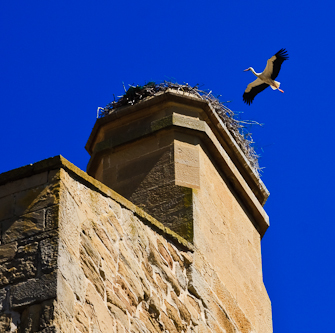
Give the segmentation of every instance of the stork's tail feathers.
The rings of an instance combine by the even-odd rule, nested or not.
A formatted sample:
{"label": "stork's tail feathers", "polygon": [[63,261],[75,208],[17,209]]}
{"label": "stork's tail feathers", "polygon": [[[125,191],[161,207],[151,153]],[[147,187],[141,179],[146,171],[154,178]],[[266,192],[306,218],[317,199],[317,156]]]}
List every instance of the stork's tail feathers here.
{"label": "stork's tail feathers", "polygon": [[274,90],[279,89],[280,85],[280,82],[276,81],[274,81],[275,85],[275,86],[270,85],[270,87]]}

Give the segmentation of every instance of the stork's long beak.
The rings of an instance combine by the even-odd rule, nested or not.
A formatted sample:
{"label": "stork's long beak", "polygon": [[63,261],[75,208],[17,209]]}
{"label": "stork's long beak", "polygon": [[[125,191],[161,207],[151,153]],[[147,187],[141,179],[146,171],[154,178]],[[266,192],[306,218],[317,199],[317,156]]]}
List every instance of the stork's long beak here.
{"label": "stork's long beak", "polygon": [[248,69],[243,70],[245,71],[249,71],[249,67]]}

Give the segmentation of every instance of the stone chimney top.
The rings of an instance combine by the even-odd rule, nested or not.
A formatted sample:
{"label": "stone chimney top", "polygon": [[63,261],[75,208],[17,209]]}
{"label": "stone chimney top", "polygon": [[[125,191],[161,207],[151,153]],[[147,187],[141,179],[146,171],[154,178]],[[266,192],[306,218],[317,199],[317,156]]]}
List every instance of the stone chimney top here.
{"label": "stone chimney top", "polygon": [[[267,215],[262,207],[270,194],[262,181],[252,168],[249,162],[219,116],[208,102],[191,94],[169,89],[134,105],[123,107],[102,118],[98,118],[86,145],[87,150],[91,156],[87,169],[88,173],[148,212],[164,224],[190,241],[193,241],[193,227],[195,207],[194,195],[208,186],[209,196],[218,196],[215,187],[217,181],[224,182],[249,215],[259,234],[263,236],[269,224]],[[208,184],[206,179],[212,168],[214,168],[217,178]],[[205,160],[210,162],[211,168],[205,166]]]}

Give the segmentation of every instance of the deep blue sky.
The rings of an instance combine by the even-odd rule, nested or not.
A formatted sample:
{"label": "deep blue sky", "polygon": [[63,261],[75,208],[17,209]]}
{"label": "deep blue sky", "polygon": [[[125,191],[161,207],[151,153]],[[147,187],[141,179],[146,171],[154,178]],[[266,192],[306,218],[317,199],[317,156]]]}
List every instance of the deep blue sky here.
{"label": "deep blue sky", "polygon": [[[39,1],[13,1],[0,2],[0,64],[1,154],[0,173],[18,167],[60,154],[85,171],[89,156],[83,148],[95,121],[97,107],[106,105],[123,92],[122,84],[143,84],[149,81],[173,80],[180,83],[199,84],[217,94],[222,94],[222,101],[231,100],[228,106],[236,112],[242,112],[242,117],[264,123],[263,127],[251,129],[258,150],[261,154],[260,165],[265,168],[262,178],[271,193],[265,208],[270,217],[271,225],[262,241],[264,280],[273,305],[274,333],[286,333],[331,332],[333,326],[335,253],[334,198],[334,155],[333,68],[335,23],[334,18],[335,4],[330,1],[184,1]],[[242,94],[247,84],[255,79],[251,73],[242,71],[251,65],[259,72],[263,70],[267,59],[281,48],[287,48],[291,60],[284,63],[279,78],[284,94],[268,89],[258,95],[251,107],[242,103]]]}

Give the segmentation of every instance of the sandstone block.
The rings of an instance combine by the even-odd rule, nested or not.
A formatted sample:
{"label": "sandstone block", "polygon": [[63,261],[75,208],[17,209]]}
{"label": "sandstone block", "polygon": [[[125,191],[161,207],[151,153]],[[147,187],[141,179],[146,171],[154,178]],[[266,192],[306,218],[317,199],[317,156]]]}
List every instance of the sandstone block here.
{"label": "sandstone block", "polygon": [[212,315],[206,308],[205,310],[205,315],[207,327],[209,327],[210,328],[212,332],[219,333],[232,333],[235,331],[227,331],[222,327],[219,324]]}
{"label": "sandstone block", "polygon": [[[123,234],[123,230],[120,230],[122,234],[119,233],[118,231],[118,227],[122,228],[121,227],[114,214],[105,214],[107,215],[102,215],[100,218],[101,224],[106,228],[107,236],[112,243],[116,243],[119,239],[121,235]],[[117,222],[118,226],[115,225]]]}
{"label": "sandstone block", "polygon": [[66,246],[61,240],[58,249],[58,266],[59,270],[68,283],[75,294],[77,299],[82,302],[85,300],[87,281],[79,260],[79,259],[72,255],[71,255]]}
{"label": "sandstone block", "polygon": [[168,269],[164,267],[162,267],[162,273],[166,281],[170,283],[173,289],[178,296],[180,295],[181,291],[181,286],[180,286],[178,281],[174,274]]}
{"label": "sandstone block", "polygon": [[53,238],[46,238],[40,242],[40,252],[41,258],[40,262],[43,273],[48,272],[57,267],[58,249],[58,243],[57,239]]}
{"label": "sandstone block", "polygon": [[142,264],[142,269],[144,273],[147,280],[151,286],[153,286],[156,290],[157,286],[157,285],[154,279],[153,274],[153,270],[151,265],[147,262],[143,261]]}
{"label": "sandstone block", "polygon": [[36,304],[25,308],[25,309],[22,314],[21,317],[20,329],[24,332],[38,332],[40,329],[40,318],[42,310],[42,308],[41,304]]}
{"label": "sandstone block", "polygon": [[120,294],[121,295],[125,298],[129,300],[130,305],[136,308],[138,304],[139,304],[138,299],[132,291],[126,282],[122,277],[118,276],[115,282],[116,282],[116,286],[113,288],[116,294],[119,298],[121,298]]}
{"label": "sandstone block", "polygon": [[46,230],[53,229],[58,227],[59,219],[59,205],[55,205],[46,209],[45,216],[45,228]]}
{"label": "sandstone block", "polygon": [[184,303],[191,316],[191,321],[192,319],[193,324],[199,324],[199,322],[201,311],[200,305],[198,303],[192,296],[188,295],[187,296],[184,300]]}
{"label": "sandstone block", "polygon": [[12,243],[0,245],[0,264],[4,262],[12,259],[15,257],[17,249],[17,242],[14,242]]}
{"label": "sandstone block", "polygon": [[40,301],[43,301],[48,299],[55,298],[57,294],[57,281],[56,273],[54,272],[49,274],[43,275],[39,278],[30,279],[24,282],[19,283],[10,287],[10,303],[13,309],[19,307]]}
{"label": "sandstone block", "polygon": [[59,184],[49,184],[48,186],[44,185],[20,192],[15,194],[15,215],[19,216],[25,213],[38,210],[53,205],[58,204],[59,200]]}
{"label": "sandstone block", "polygon": [[75,297],[74,293],[67,282],[66,281],[63,277],[62,274],[58,274],[57,279],[57,299],[58,303],[64,312],[67,316],[69,320],[73,318],[74,314],[74,309]]}
{"label": "sandstone block", "polygon": [[75,328],[81,333],[90,333],[89,328],[89,320],[81,304],[77,303],[76,302],[75,309],[75,314],[74,318]]}
{"label": "sandstone block", "polygon": [[58,332],[60,333],[56,328],[55,326],[52,326],[48,327],[36,333],[58,333]]}
{"label": "sandstone block", "polygon": [[170,255],[160,239],[157,239],[157,242],[158,250],[161,255],[165,260],[170,269],[174,268],[173,267],[173,261]]}
{"label": "sandstone block", "polygon": [[92,242],[92,236],[87,236],[85,231],[87,230],[85,228],[84,231],[80,236],[82,249],[81,247],[80,252],[81,256],[85,257],[85,256],[90,258],[93,262],[96,267],[100,266],[101,257],[99,252]]}
{"label": "sandstone block", "polygon": [[140,318],[146,329],[151,333],[160,333],[161,331],[161,330],[160,326],[156,320],[151,317],[149,313],[145,311],[141,311],[140,314]]}
{"label": "sandstone block", "polygon": [[47,181],[48,176],[48,172],[46,171],[44,172],[33,175],[29,177],[22,178],[5,184],[5,185],[0,186],[0,198],[14,193],[26,190],[30,188],[32,188],[37,187],[46,183]]}
{"label": "sandstone block", "polygon": [[38,270],[37,265],[37,261],[35,256],[28,256],[24,258],[17,258],[6,262],[0,265],[0,287],[7,286],[5,285],[13,284],[23,279],[34,278]]}
{"label": "sandstone block", "polygon": [[0,289],[0,312],[4,310],[7,304],[6,300],[7,294],[7,290],[8,292],[7,288],[2,288],[4,289]]}
{"label": "sandstone block", "polygon": [[164,329],[168,331],[170,333],[179,333],[179,332],[173,323],[169,318],[164,312],[161,312],[160,318],[160,322],[162,326],[163,324]]}
{"label": "sandstone block", "polygon": [[18,240],[33,236],[34,234],[41,233],[44,229],[44,209],[40,209],[42,210],[35,211],[24,215],[14,220],[13,219],[7,220],[2,222],[2,238],[4,243],[9,243]]}
{"label": "sandstone block", "polygon": [[172,299],[176,305],[179,311],[181,319],[182,319],[188,326],[191,320],[191,315],[187,308],[178,298],[174,292],[171,292],[170,294]]}
{"label": "sandstone block", "polygon": [[47,300],[41,303],[41,311],[39,320],[40,322],[40,329],[47,329],[52,324],[54,317],[54,302],[55,302],[52,298],[51,300]]}
{"label": "sandstone block", "polygon": [[182,255],[178,254],[178,250],[172,245],[171,246],[170,242],[167,242],[169,252],[172,257],[174,261],[178,262],[181,268],[183,268],[184,267]]}
{"label": "sandstone block", "polygon": [[162,278],[159,273],[155,273],[155,276],[157,284],[162,291],[166,294],[167,294],[168,290],[168,285],[166,284]]}
{"label": "sandstone block", "polygon": [[81,251],[81,257],[82,268],[84,273],[86,277],[94,286],[103,299],[104,298],[105,290],[104,282],[103,281],[100,275],[100,273],[98,269],[95,265],[92,259],[87,255],[85,251]]}
{"label": "sandstone block", "polygon": [[129,270],[121,260],[118,265],[118,271],[119,273],[128,284],[136,296],[138,300],[139,304],[145,297],[145,293],[147,295],[151,292],[148,290],[144,290],[143,286],[140,282],[140,281],[130,269]]}
{"label": "sandstone block", "polygon": [[197,167],[190,166],[184,164],[176,163],[175,166],[175,176],[176,180],[175,183],[176,185],[188,187],[196,189],[200,189],[200,169]]}
{"label": "sandstone block", "polygon": [[[112,328],[115,322],[112,316],[103,300],[99,294],[93,286],[93,285],[89,284],[87,288],[86,300],[85,307],[85,312],[88,316],[90,321],[94,326],[95,323],[98,329],[98,326],[101,333],[110,333]],[[120,311],[118,312],[123,314],[122,318],[126,317],[122,311],[117,308]],[[128,325],[127,329],[130,326]],[[94,332],[94,329],[91,330]]]}
{"label": "sandstone block", "polygon": [[187,288],[187,280],[185,275],[183,271],[178,262],[175,265],[175,275],[179,284],[183,290]]}
{"label": "sandstone block", "polygon": [[0,332],[11,332],[11,327],[12,319],[10,314],[7,314],[4,313],[0,314]]}
{"label": "sandstone block", "polygon": [[173,322],[178,331],[180,332],[185,329],[185,326],[182,321],[178,310],[168,302],[165,299],[164,303],[166,308],[166,311],[168,316]]}

